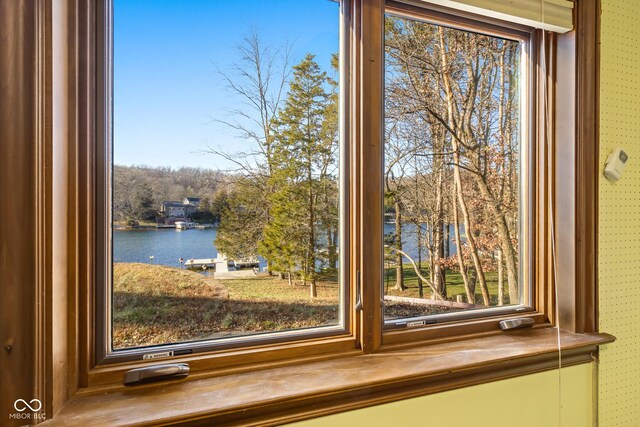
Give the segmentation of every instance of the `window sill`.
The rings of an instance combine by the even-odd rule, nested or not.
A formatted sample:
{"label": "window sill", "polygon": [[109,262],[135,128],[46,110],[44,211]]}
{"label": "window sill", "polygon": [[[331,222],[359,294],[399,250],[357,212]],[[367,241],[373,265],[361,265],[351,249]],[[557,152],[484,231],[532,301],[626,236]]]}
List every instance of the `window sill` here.
{"label": "window sill", "polygon": [[[83,426],[87,425],[134,426],[165,424],[280,424],[359,408],[495,380],[557,368],[558,364],[557,334],[554,328],[536,328],[465,340],[401,349],[390,349],[379,353],[202,379],[167,382],[123,389],[117,392],[71,398],[56,416],[42,425]],[[613,342],[616,338],[607,334],[579,334],[561,332],[563,367],[591,361],[598,346]]]}

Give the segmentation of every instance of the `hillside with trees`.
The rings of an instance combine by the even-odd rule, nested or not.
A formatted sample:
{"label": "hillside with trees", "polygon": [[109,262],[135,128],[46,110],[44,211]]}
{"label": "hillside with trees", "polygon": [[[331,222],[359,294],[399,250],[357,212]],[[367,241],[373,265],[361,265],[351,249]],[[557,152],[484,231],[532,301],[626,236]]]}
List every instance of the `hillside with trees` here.
{"label": "hillside with trees", "polygon": [[113,210],[114,220],[129,223],[155,220],[162,202],[174,200],[179,201],[187,197],[201,197],[201,212],[211,220],[219,219],[221,211],[226,199],[226,192],[236,176],[210,169],[192,168],[186,167],[175,169],[166,167],[130,166],[115,165],[113,169]]}

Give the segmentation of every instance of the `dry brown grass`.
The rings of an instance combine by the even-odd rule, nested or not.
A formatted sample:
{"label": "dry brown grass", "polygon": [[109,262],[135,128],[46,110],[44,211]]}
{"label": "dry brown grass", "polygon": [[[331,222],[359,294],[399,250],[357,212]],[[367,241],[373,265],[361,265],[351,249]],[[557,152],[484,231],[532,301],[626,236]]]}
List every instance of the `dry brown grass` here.
{"label": "dry brown grass", "polygon": [[194,272],[156,265],[131,263],[114,263],[113,320],[113,345],[115,349],[137,346],[143,346],[204,339],[319,326],[338,323],[337,284],[319,284],[319,298],[310,301],[308,286],[291,286],[286,282],[273,277],[257,277],[253,279],[231,280],[220,282]]}
{"label": "dry brown grass", "polygon": [[[312,300],[309,296],[309,286],[300,283],[289,285],[287,281],[271,276],[258,276],[254,278],[219,281],[195,272],[157,265],[132,263],[114,263],[113,320],[113,345],[115,349],[171,343],[330,325],[338,323],[338,285],[334,282],[319,282],[317,286],[318,297]],[[391,319],[438,314],[458,310],[408,303],[387,301],[385,309],[385,318]]]}

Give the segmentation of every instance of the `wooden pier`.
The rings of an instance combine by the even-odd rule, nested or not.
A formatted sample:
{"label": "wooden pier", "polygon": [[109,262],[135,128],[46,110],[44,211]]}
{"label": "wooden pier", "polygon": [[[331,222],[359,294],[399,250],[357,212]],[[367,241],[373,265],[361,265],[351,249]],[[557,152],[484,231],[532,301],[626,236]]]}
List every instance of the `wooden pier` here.
{"label": "wooden pier", "polygon": [[246,278],[255,277],[255,273],[253,269],[236,270],[235,267],[231,270],[229,268],[230,261],[228,259],[224,254],[219,253],[217,258],[215,260],[216,262],[214,278],[221,280],[227,279],[231,279]]}
{"label": "wooden pier", "polygon": [[215,268],[217,266],[216,261],[216,259],[189,259],[185,261],[185,266],[188,268],[201,268],[205,265],[207,269],[211,268]]}
{"label": "wooden pier", "polygon": [[[250,268],[236,269],[233,265],[241,265],[254,266],[254,259],[250,258],[243,260],[239,263],[235,263],[231,261],[223,254],[218,254],[217,258],[207,259],[187,259],[184,264],[186,268],[195,269],[205,269],[215,271],[214,276],[217,279],[225,279],[244,278],[255,277],[255,273],[254,268]],[[232,267],[230,268],[230,263]]]}

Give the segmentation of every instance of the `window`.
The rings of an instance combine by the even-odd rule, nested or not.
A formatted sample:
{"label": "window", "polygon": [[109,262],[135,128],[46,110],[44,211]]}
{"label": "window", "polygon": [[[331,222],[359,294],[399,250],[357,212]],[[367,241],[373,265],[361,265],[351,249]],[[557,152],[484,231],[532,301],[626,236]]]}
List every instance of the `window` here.
{"label": "window", "polygon": [[[106,249],[99,315],[97,353],[104,362],[161,357],[264,346],[267,360],[272,345],[344,337],[344,347],[375,351],[382,345],[464,334],[472,325],[486,331],[495,330],[499,320],[524,313],[544,324],[551,315],[540,302],[549,292],[548,285],[533,276],[534,255],[533,212],[545,193],[545,176],[535,176],[530,164],[544,144],[534,139],[535,32],[529,28],[454,16],[445,12],[389,2],[380,28],[384,28],[384,71],[357,61],[358,56],[382,53],[356,48],[340,28],[354,4],[323,1],[257,3],[248,11],[239,2],[226,5],[113,1],[113,49],[104,51],[114,73],[105,75],[107,108],[113,108],[113,124],[108,124],[104,142],[114,159],[100,174],[112,186],[104,207],[106,225],[111,231],[98,246]],[[345,79],[365,69],[374,72],[361,81]],[[371,99],[355,102],[362,93]]]}
{"label": "window", "polygon": [[493,33],[487,28],[460,29],[418,18],[389,13],[385,19],[385,96],[384,203],[385,267],[384,282],[385,318],[387,326],[420,325],[462,315],[496,314],[495,307],[530,309],[530,279],[521,273],[520,263],[531,264],[531,258],[522,258],[520,247],[529,244],[528,225],[521,220],[532,207],[526,184],[530,181],[528,159],[530,135],[525,118],[529,99],[530,37],[515,33]]}
{"label": "window", "polygon": [[341,225],[341,185],[339,3],[326,1],[231,2],[227,3],[174,1],[166,3],[113,0],[113,48],[105,61],[113,64],[112,85],[113,125],[106,141],[114,160],[103,172],[106,182],[112,182],[105,218],[111,231],[106,247],[104,339],[100,349],[107,358],[158,356],[154,346],[163,345],[185,354],[216,346],[234,346],[239,339],[258,341],[343,333],[346,327],[343,267],[346,242]]}

